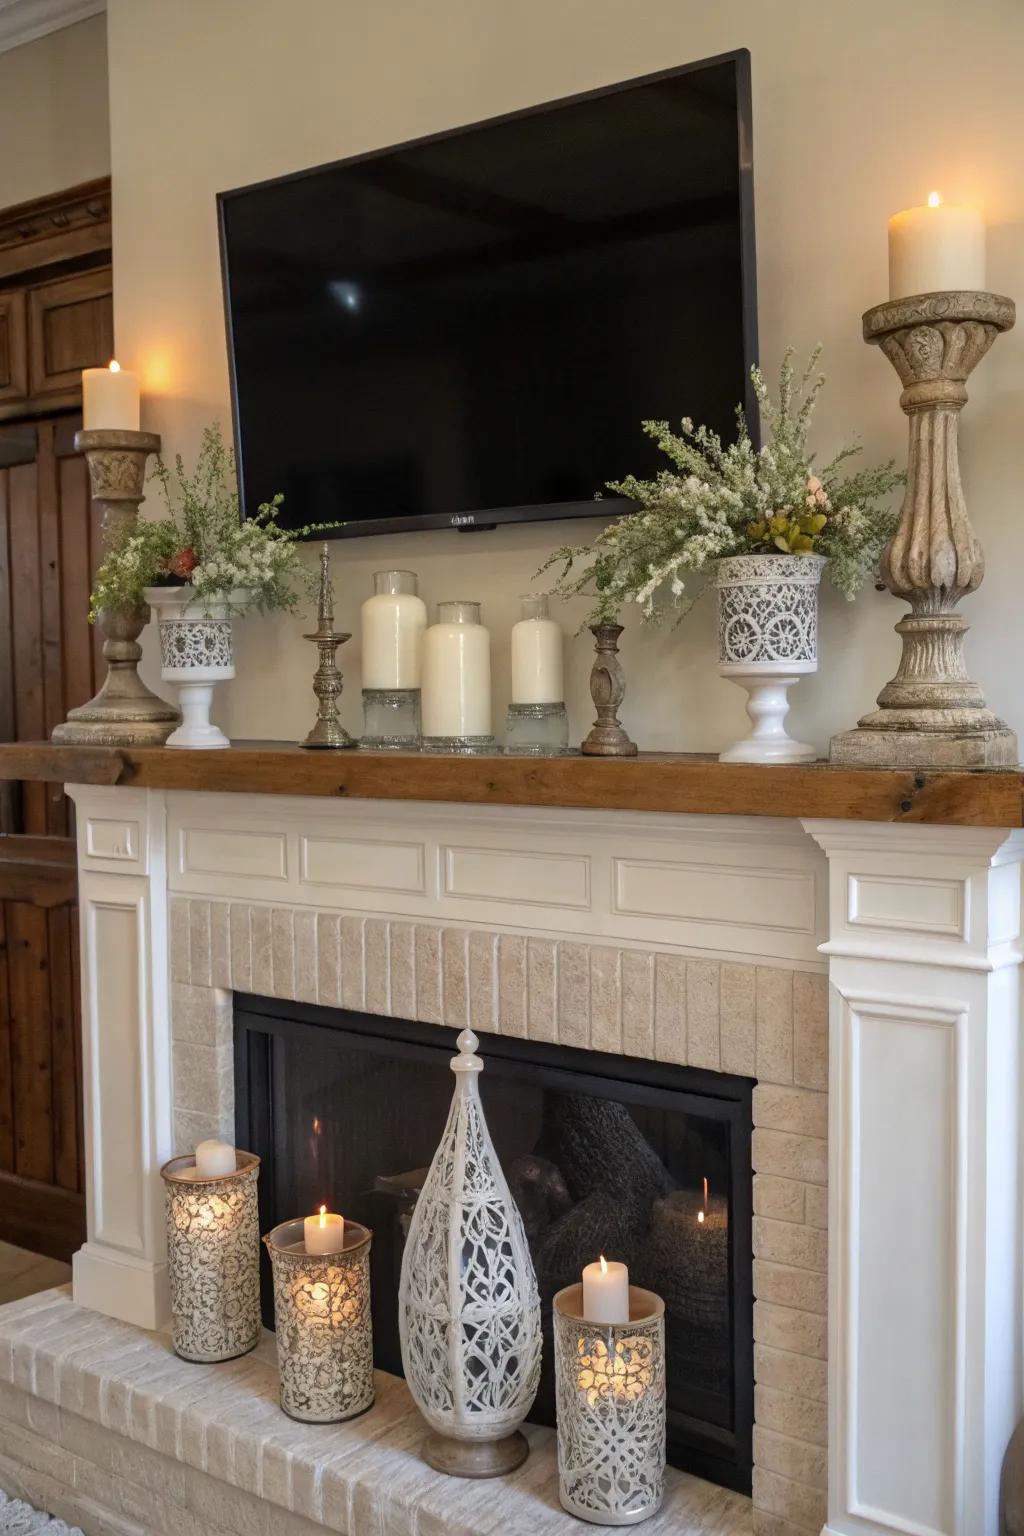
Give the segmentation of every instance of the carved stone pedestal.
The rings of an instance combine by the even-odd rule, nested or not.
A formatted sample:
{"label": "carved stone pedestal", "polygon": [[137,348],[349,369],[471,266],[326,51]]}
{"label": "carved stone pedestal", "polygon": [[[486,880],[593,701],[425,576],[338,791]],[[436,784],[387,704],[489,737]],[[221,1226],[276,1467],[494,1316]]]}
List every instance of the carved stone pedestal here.
{"label": "carved stone pedestal", "polygon": [[1018,763],[1017,735],[987,707],[981,688],[969,678],[963,652],[967,623],[955,610],[961,598],[979,587],[984,575],[984,557],[968,517],[960,479],[957,436],[959,415],[967,399],[966,379],[1000,333],[1013,327],[1016,312],[1012,300],[989,293],[955,290],[895,300],[868,310],[863,319],[865,341],[880,345],[904,384],[901,405],[910,420],[907,484],[900,526],[882,557],[882,577],[889,591],[911,603],[911,612],[895,625],[904,645],[898,672],[877,697],[879,708],[861,719],[857,728],[832,738],[829,760],[842,765],[953,768],[999,768]]}
{"label": "carved stone pedestal", "polygon": [[[104,637],[103,653],[108,665],[107,676],[98,694],[86,704],[70,710],[67,720],[54,729],[51,740],[60,744],[144,746],[162,745],[180,721],[179,711],[151,692],[138,676],[137,667],[142,654],[138,639],[151,614],[147,603],[101,611],[97,622]],[[104,550],[123,529],[134,527],[143,496],[146,464],[149,454],[160,451],[159,435],[127,430],[82,430],[76,435],[75,446],[87,458],[92,498],[99,510]]]}

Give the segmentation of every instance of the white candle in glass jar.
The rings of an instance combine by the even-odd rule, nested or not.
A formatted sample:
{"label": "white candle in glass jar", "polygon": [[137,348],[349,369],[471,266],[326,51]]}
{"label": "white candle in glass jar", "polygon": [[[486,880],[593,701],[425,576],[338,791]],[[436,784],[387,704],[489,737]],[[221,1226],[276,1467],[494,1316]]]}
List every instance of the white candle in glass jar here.
{"label": "white candle in glass jar", "polygon": [[417,577],[413,572],[393,570],[374,573],[374,595],[363,603],[361,613],[362,653],[362,685],[363,689],[394,690],[420,689],[421,684],[421,659],[423,636],[427,626],[426,606],[417,593]]}
{"label": "white candle in glass jar", "polygon": [[466,601],[452,601],[438,604],[439,622],[428,629],[424,635],[422,678],[422,731],[424,737],[489,737],[492,731],[491,717],[490,635],[480,622],[480,603]]}
{"label": "white candle in glass jar", "polygon": [[521,609],[522,616],[511,630],[512,704],[540,704],[561,703],[564,698],[563,657],[563,636],[560,626],[548,616],[548,597],[541,595],[523,597]]}
{"label": "white candle in glass jar", "polygon": [[340,1214],[328,1212],[323,1204],[317,1214],[304,1218],[304,1243],[307,1253],[311,1255],[326,1255],[341,1252],[344,1246],[344,1218]]}
{"label": "white candle in glass jar", "polygon": [[116,360],[112,360],[107,368],[92,368],[83,370],[82,381],[83,428],[87,430],[140,430],[140,393],[137,373],[122,369]]}
{"label": "white candle in glass jar", "polygon": [[629,1322],[629,1285],[628,1268],[623,1262],[608,1262],[602,1254],[600,1260],[585,1266],[582,1273],[583,1295],[583,1316],[587,1322],[610,1324]]}
{"label": "white candle in glass jar", "polygon": [[231,1144],[215,1139],[208,1139],[199,1143],[195,1150],[196,1177],[201,1178],[216,1178],[237,1172],[237,1158],[235,1149]]}
{"label": "white candle in glass jar", "polygon": [[931,192],[926,205],[904,210],[893,215],[888,223],[890,299],[948,290],[985,290],[986,276],[985,227],[980,213],[971,207],[944,204],[939,193]]}

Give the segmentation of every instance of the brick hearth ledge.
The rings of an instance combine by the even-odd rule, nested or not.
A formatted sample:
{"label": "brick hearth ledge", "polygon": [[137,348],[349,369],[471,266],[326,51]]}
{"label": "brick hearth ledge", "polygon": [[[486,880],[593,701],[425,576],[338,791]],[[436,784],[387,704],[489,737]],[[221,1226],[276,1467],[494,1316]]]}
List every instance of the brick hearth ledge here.
{"label": "brick hearth ledge", "polygon": [[[5,1419],[24,1418],[14,1462],[32,1463],[28,1436],[46,1439],[54,1408],[84,1440],[71,1454],[97,1466],[97,1441],[72,1420],[106,1423],[104,1402],[147,1425],[158,1411],[133,1367],[197,1381],[194,1418],[231,1383],[247,1405],[263,1363],[214,1369],[176,1366],[164,1341],[132,1332],[167,1319],[159,1163],[207,1133],[232,1131],[231,990],[243,990],[734,1072],[754,1078],[755,1474],[752,1524],[736,1525],[728,1495],[706,1489],[702,1516],[677,1502],[667,1532],[754,1530],[760,1536],[995,1535],[998,1465],[1020,1406],[1018,1056],[1022,834],[1010,830],[416,804],[391,805],[77,786],[86,1080],[88,1241],[74,1263],[74,1302],[121,1322],[104,1323],[53,1297],[26,1314],[0,1313],[0,1337],[16,1343],[9,1367],[0,1347]],[[491,1525],[458,1523],[468,1493],[409,1471],[409,1503],[381,1502],[391,1474],[364,1447],[378,1425],[392,1451],[388,1419],[374,1414],[350,1428],[311,1432],[276,1419],[267,1466],[281,1438],[293,1447],[289,1487],[326,1478],[302,1461],[304,1439],[329,1436],[352,1478],[344,1517],[273,1495],[273,1470],[250,1484],[234,1476],[250,1442],[230,1429],[229,1465],[190,1459],[180,1425],[160,1451],[280,1507],[337,1530],[440,1533],[513,1528],[480,1496]],[[548,1504],[550,1466],[540,1450],[522,1530],[569,1529]],[[90,1355],[97,1379],[76,1407],[48,1390]],[[403,1387],[386,1381],[381,1394],[408,1414]],[[373,1503],[377,1524],[360,1525],[352,1500]],[[407,1453],[417,1429],[408,1415],[396,1433]],[[692,1497],[694,1480],[673,1480],[673,1499]],[[270,1380],[253,1422],[269,1423]],[[138,1462],[133,1486],[158,1475]]]}

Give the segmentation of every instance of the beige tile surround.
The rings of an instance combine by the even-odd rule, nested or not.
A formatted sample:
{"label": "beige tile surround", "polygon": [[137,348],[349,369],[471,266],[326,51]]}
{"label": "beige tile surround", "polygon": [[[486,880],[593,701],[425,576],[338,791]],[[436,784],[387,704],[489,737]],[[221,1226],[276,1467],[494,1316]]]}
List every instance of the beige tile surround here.
{"label": "beige tile surround", "polygon": [[400,1017],[728,1072],[757,1078],[753,1101],[755,1359],[754,1536],[817,1536],[825,1519],[826,1462],[827,1164],[827,979],[813,972],[684,957],[674,953],[285,907],[179,897],[171,901],[171,957],[175,1135],[179,1151],[205,1136],[233,1129],[232,990]]}

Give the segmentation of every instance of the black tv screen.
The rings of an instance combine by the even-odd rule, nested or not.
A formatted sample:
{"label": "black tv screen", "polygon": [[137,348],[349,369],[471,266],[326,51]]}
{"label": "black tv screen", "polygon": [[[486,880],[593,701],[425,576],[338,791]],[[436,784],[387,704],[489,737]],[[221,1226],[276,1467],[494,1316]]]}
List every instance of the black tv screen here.
{"label": "black tv screen", "polygon": [[636,80],[227,194],[218,200],[243,508],[249,513],[277,492],[284,492],[286,526],[343,519],[347,536],[423,526],[480,527],[513,520],[592,514],[606,481],[657,470],[660,456],[641,430],[642,420],[693,417],[729,435],[737,402],[745,402],[755,432],[747,372],[757,356],[748,55],[744,52]]}

